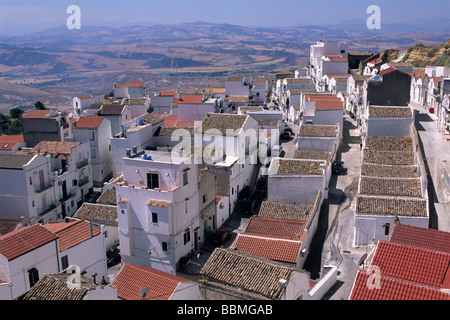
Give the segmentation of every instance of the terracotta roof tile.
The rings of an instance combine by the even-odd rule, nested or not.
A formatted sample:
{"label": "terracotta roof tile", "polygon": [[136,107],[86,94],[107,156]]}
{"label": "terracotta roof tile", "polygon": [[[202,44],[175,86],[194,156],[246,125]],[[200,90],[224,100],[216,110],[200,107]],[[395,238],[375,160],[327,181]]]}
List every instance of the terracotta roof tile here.
{"label": "terracotta roof tile", "polygon": [[132,81],[131,83],[123,84],[119,84],[118,83],[117,88],[134,87],[142,87],[144,85],[145,81]]}
{"label": "terracotta roof tile", "polygon": [[408,246],[392,242],[383,241],[379,241],[378,245],[373,258],[371,264],[379,267],[382,275],[407,281],[418,284],[421,284],[437,288],[450,289],[450,286],[446,287],[445,281],[447,276],[447,271],[450,264],[450,254]]}
{"label": "terracotta roof tile", "polygon": [[450,254],[450,232],[446,232],[427,228],[423,228],[404,224],[396,224],[394,228],[390,238],[390,242],[402,244],[416,247],[426,249],[442,252]]}
{"label": "terracotta roof tile", "polygon": [[44,119],[50,112],[50,110],[29,110],[21,117],[24,119]]}
{"label": "terracotta roof tile", "polygon": [[369,106],[369,118],[372,117],[398,118],[412,118],[412,112],[410,107],[400,107],[380,106]]}
{"label": "terracotta roof tile", "polygon": [[269,237],[281,237],[298,240],[301,239],[303,232],[304,234],[306,221],[304,220],[296,220],[278,219],[261,217],[255,216],[256,217],[251,217],[246,227],[245,232],[250,234],[261,235]]}
{"label": "terracotta roof tile", "polygon": [[286,265],[267,259],[259,257],[237,250],[216,248],[202,268],[200,273],[203,280],[212,283],[217,283],[223,285],[230,290],[237,290],[242,293],[248,293],[248,295],[261,297],[265,299],[279,299],[286,289],[278,285],[281,278],[289,281],[295,269]]}
{"label": "terracotta roof tile", "polygon": [[80,288],[74,287],[70,287],[68,284],[69,279],[68,278],[70,275],[64,272],[60,274],[44,274],[42,278],[27,292],[23,298],[23,300],[38,300],[42,301],[47,300],[63,300],[67,301],[76,300],[82,300],[89,291],[94,285],[93,280],[84,276],[80,276],[81,282]]}
{"label": "terracotta roof tile", "polygon": [[[66,222],[58,223],[47,223],[43,225],[46,229],[58,235],[59,239],[59,247],[61,252],[91,238],[91,234],[90,223],[83,220],[73,222],[65,223]],[[100,234],[100,231],[97,227],[93,226],[93,236],[96,236]]]}
{"label": "terracotta roof tile", "polygon": [[380,276],[380,289],[372,288],[370,290],[367,284],[371,275],[370,273],[366,271],[358,270],[355,279],[349,298],[349,300],[450,300],[450,294],[441,291],[437,289],[419,285],[384,276]]}
{"label": "terracotta roof tile", "polygon": [[81,144],[78,142],[70,142],[48,141],[41,141],[34,147],[32,152],[35,154],[44,155],[45,153],[56,154],[70,155],[71,153],[71,149]]}
{"label": "terracotta roof tile", "polygon": [[390,178],[368,177],[364,176],[360,178],[360,183],[359,190],[360,194],[385,195],[399,196],[420,197],[422,196],[421,185],[421,180],[418,178],[413,179],[407,178]]}
{"label": "terracotta roof tile", "polygon": [[299,132],[299,136],[310,137],[336,137],[336,130],[338,130],[338,126],[330,125],[320,125],[302,124],[300,127]]}
{"label": "terracotta roof tile", "polygon": [[72,217],[83,220],[105,223],[117,224],[118,215],[117,214],[117,209],[116,205],[110,205],[89,203],[85,202],[82,205]]}
{"label": "terracotta roof tile", "polygon": [[258,235],[245,232],[237,235],[234,245],[237,250],[242,251],[257,256],[272,260],[290,263],[296,263],[300,252],[301,245],[301,241],[283,238]]}
{"label": "terracotta roof tile", "polygon": [[428,217],[427,208],[427,201],[422,198],[405,198],[391,197],[383,196],[385,197],[376,196],[358,195],[356,210],[357,214],[366,215],[381,215],[404,216]]}
{"label": "terracotta roof tile", "polygon": [[78,128],[96,128],[100,125],[104,118],[102,117],[92,116],[88,116],[90,117],[82,117],[78,119],[75,123],[75,127]]}
{"label": "terracotta roof tile", "polygon": [[390,178],[418,178],[419,176],[417,171],[417,167],[412,165],[408,166],[389,165],[362,163],[361,166],[361,176],[383,177]]}
{"label": "terracotta roof tile", "polygon": [[258,214],[259,217],[273,218],[284,219],[303,220],[307,220],[311,213],[313,206],[312,204],[308,205],[287,204],[269,201],[263,201],[261,205],[260,210]]}
{"label": "terracotta roof tile", "polygon": [[[128,264],[124,264],[114,281],[112,285],[117,288],[117,296],[122,299],[127,300],[170,300],[179,287],[180,283],[186,283],[196,285],[195,282],[148,267]],[[143,299],[139,295],[139,291],[144,288],[148,288],[150,289],[147,295]]]}
{"label": "terracotta roof tile", "polygon": [[59,237],[48,230],[41,225],[37,224],[20,228],[4,235],[0,236],[0,252],[7,260],[12,260],[37,248],[57,239]]}

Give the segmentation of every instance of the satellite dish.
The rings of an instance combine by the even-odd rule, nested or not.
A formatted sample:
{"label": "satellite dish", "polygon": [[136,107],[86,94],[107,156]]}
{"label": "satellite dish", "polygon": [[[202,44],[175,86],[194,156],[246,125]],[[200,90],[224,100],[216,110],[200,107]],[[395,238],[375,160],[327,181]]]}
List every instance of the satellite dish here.
{"label": "satellite dish", "polygon": [[138,297],[145,298],[148,293],[151,290],[147,287],[146,287],[144,288],[143,288],[140,290],[138,295],[140,296]]}

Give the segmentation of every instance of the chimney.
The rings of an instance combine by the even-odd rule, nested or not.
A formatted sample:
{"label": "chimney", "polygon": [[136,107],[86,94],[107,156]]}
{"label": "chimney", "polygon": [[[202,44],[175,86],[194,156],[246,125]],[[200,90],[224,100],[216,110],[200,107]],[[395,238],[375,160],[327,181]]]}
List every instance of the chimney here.
{"label": "chimney", "polygon": [[126,156],[129,157],[131,156],[131,149],[127,148],[129,149],[126,149]]}
{"label": "chimney", "polygon": [[132,149],[134,155],[138,154],[137,153],[137,146],[133,146]]}
{"label": "chimney", "polygon": [[92,276],[94,284],[96,284],[96,279],[97,273],[93,273]]}

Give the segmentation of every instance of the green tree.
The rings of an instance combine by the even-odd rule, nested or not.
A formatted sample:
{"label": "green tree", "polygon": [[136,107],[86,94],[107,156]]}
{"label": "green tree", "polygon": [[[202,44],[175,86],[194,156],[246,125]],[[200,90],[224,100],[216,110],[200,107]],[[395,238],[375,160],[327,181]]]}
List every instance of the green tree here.
{"label": "green tree", "polygon": [[16,118],[17,119],[21,117],[24,112],[23,110],[17,107],[14,108],[10,110],[10,114],[12,118]]}
{"label": "green tree", "polygon": [[22,132],[22,122],[18,119],[14,119],[11,123],[10,127],[9,128],[9,134],[14,135],[21,134]]}
{"label": "green tree", "polygon": [[1,113],[0,114],[0,133],[6,133],[8,132],[9,124],[9,119],[10,117]]}
{"label": "green tree", "polygon": [[40,101],[36,101],[35,104],[34,104],[37,110],[47,110],[47,109],[44,104],[45,103],[43,103]]}

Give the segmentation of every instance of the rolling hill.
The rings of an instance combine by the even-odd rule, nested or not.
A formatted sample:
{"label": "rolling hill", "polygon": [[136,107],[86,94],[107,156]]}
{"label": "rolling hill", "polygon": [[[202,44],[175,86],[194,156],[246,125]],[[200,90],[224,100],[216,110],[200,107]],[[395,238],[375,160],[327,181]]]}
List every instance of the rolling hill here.
{"label": "rolling hill", "polygon": [[[84,27],[79,30],[69,30],[65,27],[55,28],[18,37],[0,38],[0,79],[11,84],[36,90],[36,96],[44,93],[45,102],[52,105],[70,104],[70,97],[81,94],[104,94],[110,91],[114,83],[136,80],[145,81],[149,93],[166,88],[185,90],[196,90],[205,86],[222,85],[225,77],[231,74],[273,75],[280,70],[294,69],[308,62],[310,45],[320,39],[324,41],[343,41],[348,43],[351,50],[376,52],[389,48],[405,49],[421,41],[425,46],[438,45],[450,37],[449,32],[390,32],[387,27],[381,32],[371,32],[366,28],[356,25],[345,27],[332,27],[304,26],[279,28],[273,27],[252,27],[199,22],[168,25],[132,26],[119,28],[99,27]],[[0,87],[0,105],[12,106],[35,101],[34,94],[22,96],[5,92]]]}

